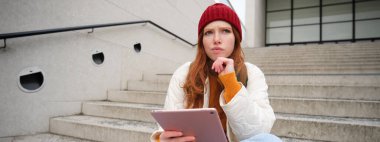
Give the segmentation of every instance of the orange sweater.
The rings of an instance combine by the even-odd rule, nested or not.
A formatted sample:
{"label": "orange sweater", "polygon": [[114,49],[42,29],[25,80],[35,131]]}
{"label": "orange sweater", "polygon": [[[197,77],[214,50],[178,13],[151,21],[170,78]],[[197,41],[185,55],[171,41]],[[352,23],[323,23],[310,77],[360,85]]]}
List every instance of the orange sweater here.
{"label": "orange sweater", "polygon": [[238,83],[235,72],[234,72],[219,76],[219,78],[223,84],[225,88],[224,96],[223,96],[226,102],[226,103],[230,102],[235,95],[241,88],[241,84]]}
{"label": "orange sweater", "polygon": [[[223,96],[226,102],[224,103],[228,103],[235,95],[241,88],[241,86],[238,82],[236,77],[235,72],[234,72],[223,75],[219,75],[218,77],[214,76],[213,75],[209,76],[210,90],[209,107],[212,108],[216,108],[224,130],[226,133],[226,125],[227,119],[226,115],[221,107],[219,102],[219,98],[224,88],[224,92]],[[219,77],[221,84],[217,82]]]}

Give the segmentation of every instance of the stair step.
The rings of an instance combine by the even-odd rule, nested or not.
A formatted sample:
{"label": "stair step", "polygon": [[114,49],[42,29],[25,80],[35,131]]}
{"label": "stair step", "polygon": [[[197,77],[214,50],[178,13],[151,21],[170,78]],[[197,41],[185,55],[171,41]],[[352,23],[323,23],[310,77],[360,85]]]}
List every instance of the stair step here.
{"label": "stair step", "polygon": [[[352,56],[361,55],[376,55],[380,54],[380,48],[378,49],[363,49],[339,50],[325,50],[327,49],[313,50],[309,49],[301,51],[302,50],[296,50],[292,49],[280,51],[279,50],[277,51],[272,48],[262,49],[260,51],[260,48],[251,48],[253,49],[248,49],[244,50],[245,55],[249,56],[252,55],[256,55],[262,57],[266,57],[263,55],[270,55],[289,56],[296,56],[300,55],[311,56],[319,55],[323,56],[336,55],[348,55],[346,56],[354,55]],[[288,54],[288,53],[292,53],[293,54]]]}
{"label": "stair step", "polygon": [[[4,138],[0,138],[0,142],[97,142],[95,141],[94,141],[82,139],[66,136],[59,135],[48,133],[42,133],[44,134],[39,134],[23,136],[10,137]],[[298,139],[292,138],[280,137],[280,139],[284,142],[318,142],[316,141],[310,140]]]}
{"label": "stair step", "polygon": [[[380,75],[372,75],[350,74],[309,74],[311,75],[305,74],[266,74],[265,76],[268,85],[305,85],[330,86],[328,85],[335,86],[363,86],[380,87]],[[154,93],[158,95],[166,95],[166,91],[159,91],[161,92],[153,91],[126,91],[112,90],[108,92],[108,99],[111,101],[115,100],[115,102],[119,100],[125,102],[129,102],[129,100],[134,100],[132,101],[136,103],[140,103],[157,104],[165,100],[161,100],[149,99],[151,98],[144,95],[147,94]],[[165,82],[160,86],[168,86],[169,82]],[[126,96],[125,93],[132,93],[133,95]],[[136,99],[140,99],[140,102],[133,101]],[[129,98],[123,98],[127,96]]]}
{"label": "stair step", "polygon": [[[252,48],[246,49],[248,48],[243,49],[243,52],[248,55],[259,55],[257,56],[263,55],[261,56],[268,55],[276,55],[285,56],[306,55],[311,55],[309,56],[318,55],[324,56],[329,55],[373,55],[380,54],[380,48],[376,49],[372,48],[354,49],[355,48],[347,49],[335,49],[329,50],[329,48],[325,48],[315,49],[311,48],[303,47],[305,49],[300,50],[295,48],[286,48],[288,47],[282,48],[271,48],[264,47],[262,48]],[[293,54],[288,54],[288,53],[292,53]]]}
{"label": "stair step", "polygon": [[139,103],[152,104],[163,105],[163,104],[165,100],[166,93],[164,92],[156,92],[138,91],[108,91],[108,99],[109,101],[133,103]]}
{"label": "stair step", "polygon": [[354,59],[379,59],[380,53],[380,51],[368,51],[362,52],[358,51],[338,52],[326,52],[314,53],[316,52],[311,53],[310,51],[300,52],[286,51],[282,53],[277,53],[269,51],[265,53],[253,52],[245,52],[244,54],[245,58],[262,60],[269,59],[281,59],[279,58],[286,59],[293,59],[297,58],[310,59],[321,59],[319,60],[328,59],[336,60],[339,59],[348,59],[350,56]]}
{"label": "stair step", "polygon": [[285,137],[279,137],[282,141],[283,142],[326,142],[324,141],[313,140],[301,139],[291,138]]}
{"label": "stair step", "polygon": [[359,86],[376,87],[380,87],[380,75],[266,75],[266,78],[267,84],[272,85],[304,85],[329,86]]}
{"label": "stair step", "polygon": [[280,113],[276,113],[276,117],[277,119],[272,129],[272,133],[278,136],[283,137],[287,137],[303,139],[308,139],[326,141],[378,141],[380,138],[379,132],[380,132],[380,119],[366,119],[344,118],[320,116],[299,115]]}
{"label": "stair step", "polygon": [[368,60],[379,60],[380,58],[380,53],[376,53],[358,54],[334,54],[330,53],[316,54],[309,54],[305,53],[295,54],[294,53],[288,54],[275,54],[271,53],[267,55],[265,54],[254,54],[250,53],[248,54],[244,54],[246,59],[250,59],[259,61],[270,60],[279,60],[283,59],[284,60],[301,59],[311,61],[315,61],[313,60],[320,61],[326,61],[330,60],[335,61],[346,60],[344,59],[356,61],[355,60],[359,61]]}
{"label": "stair step", "polygon": [[328,52],[335,51],[368,51],[366,50],[376,51],[380,50],[380,42],[367,42],[365,43],[349,43],[329,44],[310,44],[304,45],[284,46],[272,46],[268,47],[250,48],[243,48],[243,50],[252,51],[257,51],[261,52],[274,51],[282,52],[287,51],[311,51],[309,52],[324,51]]}
{"label": "stair step", "polygon": [[286,66],[278,65],[265,65],[257,66],[262,69],[264,73],[273,72],[284,72],[301,73],[316,73],[320,74],[333,73],[338,73],[342,74],[344,73],[349,74],[347,73],[367,74],[380,74],[380,64],[378,65],[363,65],[347,66],[325,65],[321,66],[315,65],[290,65]]}
{"label": "stair step", "polygon": [[29,135],[23,136],[19,136],[3,138],[0,138],[0,142],[94,142],[96,141],[87,140],[66,136],[59,135],[48,133],[42,133],[40,134]]}
{"label": "stair step", "polygon": [[290,66],[288,67],[297,66],[328,66],[326,67],[333,66],[343,66],[341,67],[350,66],[375,66],[380,64],[380,60],[376,60],[352,61],[347,60],[335,61],[330,61],[332,60],[326,61],[310,61],[299,59],[296,59],[292,60],[280,60],[276,61],[270,60],[261,61],[255,60],[245,60],[257,66]]}
{"label": "stair step", "polygon": [[367,75],[379,75],[380,73],[380,68],[367,68],[363,69],[353,68],[344,68],[346,69],[340,68],[341,69],[333,68],[317,68],[313,69],[303,68],[266,68],[260,67],[264,73],[265,74],[274,75],[278,74],[295,75],[311,75],[318,74],[322,75],[337,74],[351,74],[356,75],[360,74]]}
{"label": "stair step", "polygon": [[262,66],[266,67],[267,66],[276,66],[281,67],[288,66],[286,67],[301,66],[306,67],[311,66],[315,66],[334,67],[338,67],[355,66],[353,67],[360,66],[376,66],[380,64],[380,60],[378,61],[372,61],[368,60],[364,61],[350,61],[346,60],[338,61],[307,61],[300,59],[297,60],[303,60],[301,61],[291,61],[287,60],[277,61],[269,61],[271,60],[263,61],[252,61],[254,62],[247,61],[249,62],[254,64],[254,65],[262,67]]}
{"label": "stair step", "polygon": [[365,70],[375,70],[380,71],[380,64],[372,65],[364,65],[358,64],[352,65],[354,64],[348,65],[317,65],[319,64],[313,65],[315,64],[310,65],[310,64],[305,65],[299,64],[301,65],[295,64],[289,64],[285,65],[265,65],[257,66],[264,70],[267,69],[279,69],[298,70],[314,70],[318,71],[331,70],[354,70],[358,71]]}
{"label": "stair step", "polygon": [[306,68],[313,67],[337,67],[335,68],[344,67],[362,67],[360,66],[367,67],[365,66],[371,67],[371,66],[375,67],[379,67],[380,65],[380,64],[375,63],[371,63],[367,62],[368,63],[362,63],[364,64],[359,63],[343,64],[323,64],[319,63],[311,64],[306,64],[300,63],[296,64],[263,64],[260,66],[265,67],[287,67],[291,68],[298,67],[308,67]]}
{"label": "stair step", "polygon": [[293,61],[284,60],[280,61],[263,61],[259,62],[257,61],[253,63],[257,66],[295,66],[293,65],[302,66],[312,66],[310,65],[317,66],[355,66],[359,65],[361,66],[365,65],[367,66],[374,65],[378,65],[380,64],[380,60],[378,61],[368,61],[370,60],[362,61],[349,61],[345,60],[341,61],[317,61],[313,62],[305,61]]}
{"label": "stair step", "polygon": [[69,136],[97,141],[118,142],[126,142],[124,141],[134,142],[151,141],[149,140],[151,133],[159,128],[155,123],[136,121],[98,117],[82,115],[73,115],[75,116],[59,117],[50,119],[50,132],[56,134]]}
{"label": "stair step", "polygon": [[[328,84],[324,81],[320,81],[323,83],[307,84],[297,84],[293,85],[289,83],[289,85],[273,85],[269,84],[269,88],[268,90],[269,96],[278,97],[283,97],[306,98],[310,98],[333,99],[342,99],[363,100],[367,100],[380,101],[380,93],[379,95],[380,89],[379,84],[375,84],[370,86],[350,84],[344,85],[339,84],[339,81],[334,80],[337,82],[331,81],[334,83]],[[378,82],[378,81],[369,80],[367,81],[362,81],[365,83],[369,83]],[[130,88],[133,90],[139,90],[144,91],[144,87],[140,88]],[[168,89],[154,90],[152,89],[148,91],[153,91],[162,92]],[[168,86],[168,83],[161,83],[160,87],[161,86]],[[162,100],[165,98],[163,97],[157,100]],[[350,82],[353,83],[355,82]],[[148,94],[150,93],[145,93]],[[137,101],[140,102],[142,101]]]}
{"label": "stair step", "polygon": [[[379,43],[368,43],[367,45],[361,44],[345,44],[347,45],[342,44],[330,46],[331,45],[319,45],[315,46],[311,45],[303,46],[305,45],[293,46],[282,46],[276,47],[272,46],[268,47],[263,47],[247,48],[243,48],[244,51],[251,51],[260,52],[264,53],[270,51],[274,52],[283,53],[284,51],[303,52],[308,51],[308,53],[317,52],[342,52],[349,51],[347,52],[356,51],[380,51],[380,47]],[[352,47],[347,47],[350,46]]]}
{"label": "stair step", "polygon": [[281,97],[304,98],[309,98],[332,99],[340,99],[361,100],[376,101],[380,101],[380,87],[362,86],[329,86],[319,85],[321,86],[313,85],[270,85],[268,91],[270,97]]}
{"label": "stair step", "polygon": [[165,82],[151,81],[138,81],[130,80],[132,81],[128,81],[127,89],[131,91],[155,91],[166,92],[168,88],[169,82]]}
{"label": "stair step", "polygon": [[84,102],[83,104],[82,111],[84,115],[98,116],[103,117],[132,120],[150,122],[155,122],[153,117],[151,116],[150,112],[153,110],[162,109],[162,105],[141,104],[131,103],[110,102],[106,101],[95,101],[91,102]]}
{"label": "stair step", "polygon": [[275,112],[297,114],[313,115],[328,116],[345,117],[368,118],[373,118],[380,119],[380,101],[372,101],[352,100],[330,99],[319,99],[297,98],[274,97],[270,97],[270,102],[272,107]]}

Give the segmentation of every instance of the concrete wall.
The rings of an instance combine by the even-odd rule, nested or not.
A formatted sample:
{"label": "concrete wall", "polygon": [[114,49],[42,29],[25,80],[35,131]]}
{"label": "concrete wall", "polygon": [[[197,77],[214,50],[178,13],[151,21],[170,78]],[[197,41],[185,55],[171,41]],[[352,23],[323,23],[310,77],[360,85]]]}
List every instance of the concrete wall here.
{"label": "concrete wall", "polygon": [[[123,66],[124,70],[122,76],[123,80],[121,84],[122,89],[126,89],[126,82],[129,80],[150,80],[150,81],[158,79],[157,74],[165,74],[172,73],[182,64],[188,61],[192,61],[195,55],[196,48],[188,45],[180,40],[175,38],[159,29],[149,24],[141,24],[127,27],[119,27],[104,29],[97,31],[93,34],[91,34],[94,38],[120,46],[126,49],[124,57]],[[138,54],[133,47],[137,43],[141,43],[141,50]]]}
{"label": "concrete wall", "polygon": [[[48,130],[48,118],[54,116],[80,113],[81,109],[81,101],[88,100],[102,100],[106,99],[106,93],[107,89],[116,89],[120,87],[120,81],[122,54],[120,47],[113,47],[109,46],[103,42],[98,41],[74,32],[44,36],[32,37],[10,40],[8,48],[0,50],[0,69],[1,75],[0,88],[0,136],[18,135],[39,132],[43,132]],[[40,91],[33,93],[26,93],[20,90],[18,86],[19,77],[18,75],[21,70],[31,66],[37,66],[45,73],[44,80],[44,86]],[[106,55],[106,60],[102,65],[96,66],[91,60],[91,51],[95,49],[101,49]]]}
{"label": "concrete wall", "polygon": [[197,27],[200,16],[206,7],[215,2],[212,0],[188,0],[184,1],[178,0],[79,0],[67,0],[63,1],[59,0],[0,0],[0,17],[2,18],[0,24],[0,33],[4,33],[24,31],[62,27],[87,25],[142,20],[151,20],[167,29],[192,42],[195,43],[197,39]]}
{"label": "concrete wall", "polygon": [[256,0],[250,1],[252,0],[247,0],[246,3],[246,20],[245,24],[246,30],[246,36],[245,40],[246,40],[247,47],[264,47],[265,45],[265,1],[267,0]]}
{"label": "concrete wall", "polygon": [[[7,39],[7,48],[0,50],[0,137],[31,134],[48,131],[50,117],[65,115],[77,114],[81,112],[81,102],[88,100],[105,100],[107,90],[124,90],[128,80],[156,80],[156,74],[173,72],[178,66],[184,62],[192,60],[196,49],[150,25],[135,25],[96,29],[94,33],[88,34],[89,30],[76,31],[11,39]],[[196,42],[196,32],[198,20],[202,11],[214,1],[181,1],[177,0],[157,1],[109,0],[83,0],[79,1],[71,0],[66,1],[50,0],[2,0],[0,4],[0,34],[6,33],[75,26],[139,20],[151,20],[184,38],[194,43]],[[44,85],[38,92],[30,93],[23,92],[18,86],[19,72],[28,67],[39,67],[44,73]],[[105,58],[103,64],[97,66],[92,59],[92,54],[95,50],[103,52]],[[136,53],[132,46],[137,43],[142,43],[142,52]]]}

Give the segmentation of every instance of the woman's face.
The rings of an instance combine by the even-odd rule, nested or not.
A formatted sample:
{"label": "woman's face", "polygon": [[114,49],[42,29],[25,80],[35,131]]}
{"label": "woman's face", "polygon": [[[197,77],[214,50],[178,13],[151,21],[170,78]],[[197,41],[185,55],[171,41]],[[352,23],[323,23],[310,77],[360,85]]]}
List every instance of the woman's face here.
{"label": "woman's face", "polygon": [[206,53],[209,58],[215,61],[217,57],[229,57],[232,53],[234,49],[235,39],[235,37],[232,30],[232,26],[228,23],[224,21],[214,21],[205,26],[205,27],[203,31],[203,44]]}

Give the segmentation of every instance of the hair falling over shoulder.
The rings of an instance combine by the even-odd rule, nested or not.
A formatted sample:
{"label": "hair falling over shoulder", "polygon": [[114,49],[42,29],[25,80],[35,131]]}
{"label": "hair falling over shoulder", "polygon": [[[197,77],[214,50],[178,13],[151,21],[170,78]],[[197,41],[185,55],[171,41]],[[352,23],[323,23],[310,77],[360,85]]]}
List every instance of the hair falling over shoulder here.
{"label": "hair falling over shoulder", "polygon": [[[204,90],[205,82],[207,78],[208,74],[212,72],[210,63],[212,63],[211,59],[207,55],[204,48],[202,40],[203,38],[203,30],[198,37],[198,45],[196,57],[192,63],[189,70],[186,80],[183,86],[183,89],[186,95],[184,100],[185,108],[201,108],[203,105]],[[240,42],[241,40],[238,32],[233,26],[233,31],[235,38],[235,45],[234,50],[231,54],[229,58],[233,59],[236,73],[239,73],[244,65],[244,54],[241,48]]]}

